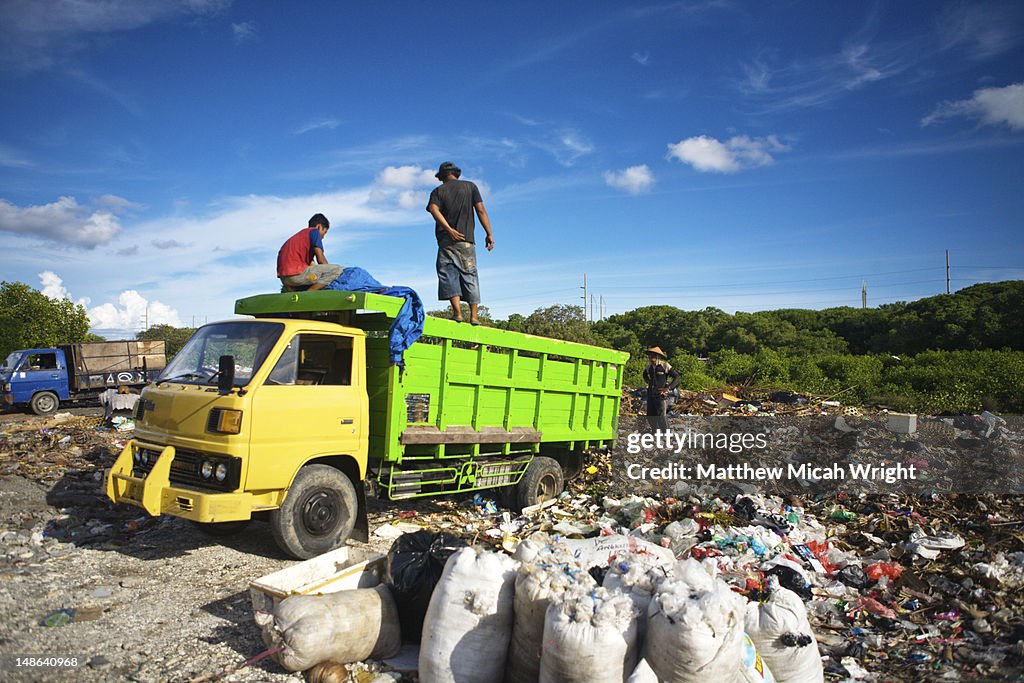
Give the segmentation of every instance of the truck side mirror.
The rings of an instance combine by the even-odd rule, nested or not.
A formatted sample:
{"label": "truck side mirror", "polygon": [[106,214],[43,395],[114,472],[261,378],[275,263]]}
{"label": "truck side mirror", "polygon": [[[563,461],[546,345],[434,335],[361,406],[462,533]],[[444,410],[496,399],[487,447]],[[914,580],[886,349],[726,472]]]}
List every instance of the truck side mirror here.
{"label": "truck side mirror", "polygon": [[235,358],[231,355],[221,355],[219,361],[218,390],[220,394],[227,394],[232,390],[235,376]]}

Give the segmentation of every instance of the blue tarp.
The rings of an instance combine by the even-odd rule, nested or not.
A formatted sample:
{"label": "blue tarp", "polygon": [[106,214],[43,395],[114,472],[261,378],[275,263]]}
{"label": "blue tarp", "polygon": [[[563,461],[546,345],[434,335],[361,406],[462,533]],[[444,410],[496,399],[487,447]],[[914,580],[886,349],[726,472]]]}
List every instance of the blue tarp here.
{"label": "blue tarp", "polygon": [[323,289],[332,290],[367,292],[404,298],[405,302],[389,328],[389,346],[391,363],[404,367],[403,353],[422,335],[425,315],[422,303],[417,293],[412,288],[401,286],[384,286],[363,269],[358,267],[349,267],[344,269],[339,277]]}

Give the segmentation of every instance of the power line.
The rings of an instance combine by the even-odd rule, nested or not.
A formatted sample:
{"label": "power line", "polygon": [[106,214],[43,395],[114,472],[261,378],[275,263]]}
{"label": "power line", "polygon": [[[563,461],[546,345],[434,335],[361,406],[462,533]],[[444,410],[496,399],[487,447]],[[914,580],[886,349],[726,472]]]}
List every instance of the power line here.
{"label": "power line", "polygon": [[632,285],[614,286],[613,289],[652,289],[705,288],[716,288],[736,286],[748,286],[752,284],[763,284],[767,285],[784,284],[792,284],[846,279],[853,278],[858,279],[869,277],[930,271],[939,271],[938,267],[923,268],[877,273],[863,273],[839,276],[793,280],[760,281],[756,283],[749,281],[737,283],[713,283],[705,285],[666,285],[662,286],[650,285]]}
{"label": "power line", "polygon": [[[778,295],[827,292],[836,291],[851,291],[851,287],[839,287],[835,288],[819,288],[775,291],[765,290],[750,292],[740,292],[723,294],[729,297],[760,297]],[[931,279],[896,283],[887,283],[872,286],[883,289],[892,287],[922,284],[943,283],[944,279]],[[680,298],[684,299],[701,298],[707,298],[708,294],[681,294],[666,293],[654,295],[660,298]],[[635,298],[622,296],[610,295],[606,298],[612,299]]]}

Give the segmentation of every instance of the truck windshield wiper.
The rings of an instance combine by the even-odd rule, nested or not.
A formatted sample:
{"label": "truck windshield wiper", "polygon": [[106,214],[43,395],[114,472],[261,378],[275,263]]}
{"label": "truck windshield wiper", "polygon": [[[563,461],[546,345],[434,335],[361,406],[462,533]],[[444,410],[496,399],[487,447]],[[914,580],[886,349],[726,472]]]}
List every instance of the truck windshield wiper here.
{"label": "truck windshield wiper", "polygon": [[203,375],[191,372],[187,372],[176,375],[172,377],[162,379],[161,382],[174,381],[174,380],[187,378],[192,379],[198,379],[203,377]]}

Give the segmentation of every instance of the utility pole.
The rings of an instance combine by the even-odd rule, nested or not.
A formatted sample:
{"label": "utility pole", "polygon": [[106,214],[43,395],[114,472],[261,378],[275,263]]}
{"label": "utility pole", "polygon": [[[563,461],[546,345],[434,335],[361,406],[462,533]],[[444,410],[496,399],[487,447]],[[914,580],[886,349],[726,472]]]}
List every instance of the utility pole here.
{"label": "utility pole", "polygon": [[594,297],[592,292],[590,295],[590,319],[592,320],[594,317]]}
{"label": "utility pole", "polygon": [[585,318],[587,318],[587,278],[586,273],[584,273],[583,280],[583,287],[582,285],[583,292],[583,297],[582,295],[583,303],[583,307]]}
{"label": "utility pole", "polygon": [[862,280],[862,290],[861,294],[862,302],[862,309],[867,309],[867,292],[866,281]]}
{"label": "utility pole", "polygon": [[604,310],[603,295],[599,296],[599,321],[603,321],[604,314]]}
{"label": "utility pole", "polygon": [[950,294],[950,272],[949,253],[949,249],[945,250],[946,266],[946,294]]}

